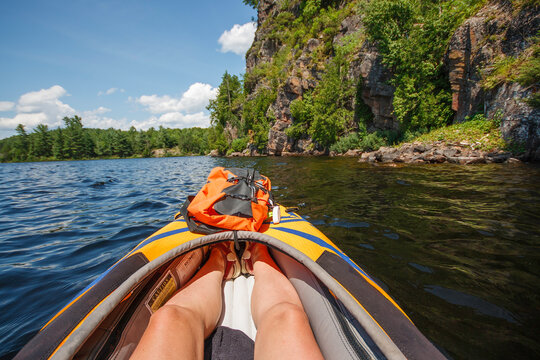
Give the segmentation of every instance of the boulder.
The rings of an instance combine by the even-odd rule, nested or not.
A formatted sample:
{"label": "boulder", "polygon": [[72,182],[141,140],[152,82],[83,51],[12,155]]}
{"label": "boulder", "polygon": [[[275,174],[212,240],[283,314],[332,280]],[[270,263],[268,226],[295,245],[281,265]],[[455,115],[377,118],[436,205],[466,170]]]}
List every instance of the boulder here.
{"label": "boulder", "polygon": [[348,157],[353,157],[360,156],[362,153],[362,151],[357,149],[350,149],[352,150],[349,150],[345,153],[342,155]]}

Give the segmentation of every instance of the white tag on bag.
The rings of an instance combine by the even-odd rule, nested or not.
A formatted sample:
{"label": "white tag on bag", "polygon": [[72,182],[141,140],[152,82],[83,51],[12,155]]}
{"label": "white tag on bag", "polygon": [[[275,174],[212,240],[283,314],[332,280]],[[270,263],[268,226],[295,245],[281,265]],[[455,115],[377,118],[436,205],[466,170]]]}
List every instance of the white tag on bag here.
{"label": "white tag on bag", "polygon": [[281,219],[280,206],[278,205],[273,207],[273,220],[272,220],[274,224],[279,224]]}

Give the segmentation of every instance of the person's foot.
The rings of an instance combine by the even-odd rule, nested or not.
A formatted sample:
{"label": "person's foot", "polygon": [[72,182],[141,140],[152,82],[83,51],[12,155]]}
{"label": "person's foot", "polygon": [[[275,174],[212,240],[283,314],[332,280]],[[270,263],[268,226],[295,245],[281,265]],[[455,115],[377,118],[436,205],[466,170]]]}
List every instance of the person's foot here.
{"label": "person's foot", "polygon": [[216,250],[220,251],[223,256],[225,263],[225,267],[223,279],[225,280],[234,279],[238,277],[242,273],[242,268],[240,263],[234,250],[234,243],[230,242],[221,242],[212,246],[212,250],[216,249]]}
{"label": "person's foot", "polygon": [[262,258],[270,257],[268,250],[266,246],[260,243],[252,242],[253,243],[248,243],[242,255],[241,260],[241,267],[243,275],[254,275],[253,269],[255,262]]}

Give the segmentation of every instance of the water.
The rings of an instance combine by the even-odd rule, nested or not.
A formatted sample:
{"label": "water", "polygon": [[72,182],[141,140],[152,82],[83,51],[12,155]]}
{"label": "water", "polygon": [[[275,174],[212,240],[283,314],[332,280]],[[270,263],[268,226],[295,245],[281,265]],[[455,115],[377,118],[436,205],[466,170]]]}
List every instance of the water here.
{"label": "water", "polygon": [[539,279],[540,267],[540,167],[530,165],[492,165],[464,166],[442,165],[389,167],[360,164],[353,159],[307,158],[245,158],[219,159],[204,157],[9,164],[0,165],[0,358],[11,358],[64,304],[141,240],[170,221],[187,195],[197,193],[213,166],[255,166],[272,180],[278,201],[288,206],[300,206],[300,213],[330,237],[396,299],[424,334],[450,358],[459,359],[539,358],[540,354],[538,339],[540,319]]}

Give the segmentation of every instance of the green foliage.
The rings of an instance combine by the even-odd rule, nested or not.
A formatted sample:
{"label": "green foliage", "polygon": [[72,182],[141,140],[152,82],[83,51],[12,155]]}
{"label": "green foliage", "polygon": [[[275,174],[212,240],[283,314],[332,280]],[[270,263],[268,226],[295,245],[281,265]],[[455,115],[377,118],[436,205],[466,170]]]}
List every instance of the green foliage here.
{"label": "green foliage", "polygon": [[303,16],[307,18],[313,18],[320,11],[321,5],[321,0],[307,0],[304,2],[303,11]]}
{"label": "green foliage", "polygon": [[29,137],[25,130],[24,125],[20,124],[16,127],[17,136],[11,154],[12,158],[16,161],[23,161],[27,159],[30,151],[29,144]]}
{"label": "green foliage", "polygon": [[370,133],[365,136],[362,140],[360,147],[361,151],[374,151],[379,149],[380,147],[388,145],[388,141],[383,137],[376,132],[372,133]]}
{"label": "green foliage", "polygon": [[330,147],[330,151],[335,151],[339,153],[344,153],[352,149],[360,149],[362,141],[362,135],[366,136],[363,134],[361,135],[356,132],[354,132],[342,137],[335,143]]}
{"label": "green foliage", "polygon": [[363,22],[371,39],[377,42],[379,51],[384,54],[390,54],[391,48],[397,45],[396,43],[402,39],[408,37],[414,23],[414,11],[412,2],[405,0],[374,0],[367,3],[365,7],[365,15]]}
{"label": "green foliage", "polygon": [[[176,146],[181,154],[197,155],[206,154],[210,150],[209,139],[212,129],[191,128],[187,129],[171,129],[162,127],[157,131],[151,127],[148,131],[138,131],[133,127],[128,131],[112,129],[87,129],[83,127],[82,119],[78,116],[64,118],[64,128],[49,130],[47,126],[41,124],[36,127],[32,133],[28,134],[23,125],[16,126],[17,135],[0,141],[1,161],[71,160],[76,159],[106,158],[110,157],[119,158],[138,156],[150,157],[153,149],[160,147],[171,148]],[[229,146],[225,140],[225,146]]]}
{"label": "green foliage", "polygon": [[502,57],[496,60],[492,67],[490,72],[488,69],[489,74],[483,78],[482,87],[487,90],[491,90],[497,87],[506,82],[515,81],[518,72],[518,68],[516,64],[518,60],[513,57],[509,56],[507,57]]}
{"label": "green foliage", "polygon": [[396,89],[393,102],[395,114],[397,118],[405,128],[418,129],[428,129],[437,128],[446,125],[449,121],[452,115],[450,106],[451,100],[451,96],[449,92],[445,90],[437,89],[433,83],[427,83],[421,84],[417,83],[418,79],[413,76],[403,76],[400,85]]}
{"label": "green foliage", "polygon": [[52,156],[52,142],[48,127],[47,125],[39,124],[34,131],[35,135],[33,139],[32,154],[34,157],[41,158],[46,158]]}
{"label": "green foliage", "polygon": [[454,124],[447,127],[436,129],[428,133],[422,135],[414,140],[417,141],[427,143],[438,141],[450,142],[454,143],[465,142],[485,151],[507,148],[507,145],[502,138],[500,130],[500,115],[496,115],[493,119],[486,119],[483,114],[477,114],[470,120],[458,124]]}
{"label": "green foliage", "polygon": [[80,159],[84,157],[90,150],[85,147],[86,144],[84,140],[83,134],[83,130],[82,119],[76,115],[72,117],[64,117],[63,120],[66,127],[63,134],[63,153],[65,157],[72,159]]}
{"label": "green foliage", "polygon": [[483,4],[483,0],[463,0],[443,2],[418,2],[411,0],[373,0],[360,5],[365,14],[364,22],[369,39],[376,43],[385,64],[395,73],[390,83],[396,88],[394,100],[394,112],[401,125],[403,132],[437,128],[446,124],[450,121],[452,114],[449,108],[450,100],[450,89],[442,68],[442,59],[449,39],[455,29],[464,19],[472,14]]}
{"label": "green foliage", "polygon": [[361,133],[353,132],[348,135],[341,138],[334,144],[330,148],[330,150],[335,151],[339,153],[344,153],[352,149],[357,149],[363,151],[371,151],[378,150],[381,146],[385,146],[389,144],[389,141],[385,138],[383,134],[378,132],[370,133],[363,132]]}
{"label": "green foliage", "polygon": [[298,139],[307,137],[309,127],[313,120],[313,101],[311,93],[306,93],[302,98],[298,98],[292,101],[290,107],[291,114],[294,121],[292,125],[285,130],[287,136],[292,137],[290,138]]}
{"label": "green foliage", "polygon": [[253,7],[255,9],[257,9],[258,8],[259,0],[243,0],[243,3],[246,5]]}
{"label": "green foliage", "polygon": [[268,132],[270,128],[270,122],[274,120],[268,109],[272,103],[276,100],[276,93],[270,89],[266,88],[262,88],[256,93],[255,97],[246,101],[243,110],[243,120],[242,135],[247,135],[250,129],[253,133],[253,142],[260,151],[268,144]]}
{"label": "green foliage", "polygon": [[249,141],[249,137],[241,137],[243,138],[238,138],[232,141],[231,146],[232,151],[235,152],[241,152],[246,149]]}
{"label": "green foliage", "polygon": [[[499,57],[492,65],[484,70],[482,82],[482,87],[487,90],[491,90],[505,83],[517,82],[524,87],[537,85],[540,81],[540,35],[532,38],[532,45],[518,57],[504,56]],[[540,95],[535,91],[526,101],[531,107],[540,108]]]}
{"label": "green foliage", "polygon": [[535,92],[537,93],[534,93],[529,97],[526,99],[525,100],[528,105],[534,108],[540,108],[540,94],[539,92]]}
{"label": "green foliage", "polygon": [[215,149],[222,155],[226,154],[229,148],[229,144],[225,136],[224,132],[224,128],[219,123],[210,128],[210,133],[208,137],[209,142],[211,149]]}
{"label": "green foliage", "polygon": [[239,79],[236,75],[230,75],[226,71],[222,78],[222,82],[218,88],[218,92],[216,98],[210,101],[207,108],[210,112],[211,120],[213,124],[220,124],[223,128],[228,124],[235,126],[239,125],[240,117],[240,105],[244,99],[243,96],[242,85]]}
{"label": "green foliage", "polygon": [[287,135],[297,139],[309,135],[319,144],[324,147],[328,147],[337,141],[338,137],[346,132],[348,124],[352,123],[354,114],[350,101],[355,93],[355,85],[347,78],[348,64],[341,55],[336,55],[327,66],[326,71],[318,85],[311,94],[305,94],[303,98],[295,100],[291,103],[291,113],[293,117],[293,125],[286,130]]}

